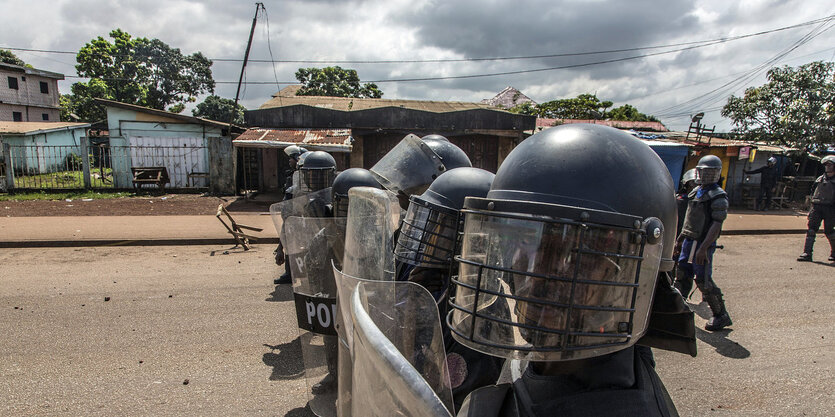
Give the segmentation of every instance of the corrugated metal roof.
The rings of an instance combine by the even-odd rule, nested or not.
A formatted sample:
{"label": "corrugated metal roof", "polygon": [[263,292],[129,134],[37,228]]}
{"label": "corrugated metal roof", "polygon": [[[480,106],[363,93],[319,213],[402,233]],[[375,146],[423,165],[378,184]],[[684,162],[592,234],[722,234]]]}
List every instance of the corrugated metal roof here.
{"label": "corrugated metal roof", "polygon": [[240,147],[282,147],[292,145],[302,145],[311,150],[351,151],[352,138],[350,129],[274,129],[255,128],[249,129],[232,141],[234,145]]}
{"label": "corrugated metal roof", "polygon": [[551,127],[560,124],[571,124],[582,123],[599,124],[622,129],[633,129],[658,132],[668,132],[669,130],[662,123],[658,122],[621,121],[615,120],[576,119],[563,119],[537,118],[536,124],[537,128]]}
{"label": "corrugated metal roof", "polygon": [[314,96],[292,96],[276,95],[271,99],[259,107],[262,109],[302,105],[330,109],[340,111],[356,111],[380,108],[393,107],[439,113],[480,109],[486,109],[494,111],[505,111],[488,104],[464,102],[432,101],[406,100],[372,99]]}
{"label": "corrugated metal roof", "polygon": [[19,135],[41,133],[65,129],[72,129],[85,128],[90,126],[90,123],[63,122],[20,122],[0,121],[0,134],[12,134]]}
{"label": "corrugated metal roof", "polygon": [[21,72],[28,75],[32,75],[39,76],[47,78],[52,78],[58,80],[64,80],[65,78],[63,74],[21,66],[16,65],[3,62],[0,62],[0,68],[17,72]]}
{"label": "corrugated metal roof", "polygon": [[[100,104],[149,114],[180,120],[185,122],[206,125],[210,125],[221,128],[228,128],[230,123],[221,122],[203,118],[191,116],[154,109],[137,105],[119,102],[105,99],[98,98],[93,99]],[[241,128],[235,125],[231,125],[233,131]]]}

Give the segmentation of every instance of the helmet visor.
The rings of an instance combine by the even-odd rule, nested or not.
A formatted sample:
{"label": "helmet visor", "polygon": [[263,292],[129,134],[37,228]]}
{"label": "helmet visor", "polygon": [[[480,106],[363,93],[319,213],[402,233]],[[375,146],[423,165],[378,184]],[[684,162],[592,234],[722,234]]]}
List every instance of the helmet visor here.
{"label": "helmet visor", "polygon": [[720,179],[721,171],[719,168],[710,167],[706,167],[702,168],[698,167],[696,169],[696,183],[702,185],[716,184]]}
{"label": "helmet visor", "polygon": [[402,193],[408,196],[421,193],[426,190],[435,178],[445,171],[445,167],[437,154],[433,152],[429,146],[411,133],[403,139],[390,151],[379,160],[370,170],[377,180],[387,189],[396,193]]}
{"label": "helmet visor", "polygon": [[395,248],[395,255],[398,260],[413,265],[431,267],[447,267],[452,261],[452,256],[458,229],[457,214],[437,209],[413,197],[400,228],[400,233]]}
{"label": "helmet visor", "polygon": [[335,171],[332,167],[325,169],[300,169],[300,191],[303,193],[318,191],[331,186],[335,177]]}
{"label": "helmet visor", "polygon": [[581,359],[616,351],[633,344],[645,329],[661,255],[661,244],[648,245],[642,229],[578,223],[572,221],[532,219],[498,213],[466,212],[458,277],[453,279],[457,289],[450,303],[449,325],[457,340],[474,349],[497,356],[543,361]]}

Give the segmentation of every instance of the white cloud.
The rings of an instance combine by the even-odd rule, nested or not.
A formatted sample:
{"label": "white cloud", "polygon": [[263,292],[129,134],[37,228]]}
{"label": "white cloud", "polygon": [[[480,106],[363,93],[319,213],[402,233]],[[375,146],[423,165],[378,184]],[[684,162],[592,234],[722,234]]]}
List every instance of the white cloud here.
{"label": "white cloud", "polygon": [[[314,1],[293,0],[282,2],[266,2],[273,58],[279,60],[410,60],[542,55],[659,45],[725,37],[763,31],[828,16],[835,11],[831,4],[821,0],[797,1],[747,0],[740,2],[709,0],[563,2],[559,4],[543,0],[512,2],[464,0],[454,2],[394,0]],[[765,81],[761,74],[731,89],[719,87],[764,62],[813,28],[805,27],[668,55],[604,65],[512,75],[454,80],[378,84],[389,98],[477,101],[489,97],[511,84],[539,102],[591,92],[618,105],[628,103],[646,112],[682,113],[677,117],[661,117],[671,128],[686,128],[688,113],[720,107],[730,94]],[[254,3],[224,1],[152,0],[137,2],[122,0],[35,0],[23,2],[5,0],[0,7],[0,46],[76,51],[85,43],[118,27],[136,36],[158,38],[186,53],[200,51],[212,58],[242,58],[254,10]],[[440,63],[340,64],[357,70],[363,80],[469,75],[545,68],[624,57],[658,50],[644,50],[624,53],[527,60]],[[833,31],[825,33],[795,51],[778,64],[798,65],[817,59],[830,60],[833,54]],[[323,64],[281,63],[274,65],[253,62],[247,67],[247,81],[293,81],[296,68]],[[15,52],[35,67],[74,75],[74,55]],[[247,85],[242,103],[253,109],[268,99],[278,86]],[[253,42],[251,59],[270,59],[266,36],[267,20],[260,18]],[[213,71],[216,81],[237,81],[241,62],[214,62]],[[719,88],[717,99],[688,106],[682,103]],[[710,110],[705,120],[723,130],[729,123]],[[235,84],[218,84],[217,94],[234,98]],[[70,78],[59,86],[66,93],[74,79]]]}

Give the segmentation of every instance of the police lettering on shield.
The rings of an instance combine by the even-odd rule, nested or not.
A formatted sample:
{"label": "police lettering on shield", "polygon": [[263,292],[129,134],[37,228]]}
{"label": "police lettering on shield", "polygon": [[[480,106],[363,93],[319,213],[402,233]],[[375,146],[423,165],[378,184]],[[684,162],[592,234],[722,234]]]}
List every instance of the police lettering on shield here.
{"label": "police lettering on shield", "polygon": [[294,293],[298,325],[300,328],[314,333],[328,335],[336,335],[335,316],[336,318],[336,298],[324,297],[307,296],[303,294]]}

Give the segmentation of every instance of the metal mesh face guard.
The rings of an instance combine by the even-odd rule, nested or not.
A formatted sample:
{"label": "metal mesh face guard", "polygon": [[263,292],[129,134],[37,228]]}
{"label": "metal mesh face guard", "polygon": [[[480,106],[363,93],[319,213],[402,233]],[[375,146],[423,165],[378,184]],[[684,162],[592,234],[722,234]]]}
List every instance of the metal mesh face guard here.
{"label": "metal mesh face guard", "polygon": [[718,182],[720,178],[721,172],[721,168],[715,168],[711,167],[707,168],[702,168],[696,167],[696,183],[701,185],[705,185],[714,184]]}
{"label": "metal mesh face guard", "polygon": [[410,205],[400,226],[400,233],[395,248],[395,257],[399,261],[417,266],[441,268],[446,268],[451,264],[458,228],[458,212],[429,203],[413,196],[410,200]]}
{"label": "metal mesh face guard", "polygon": [[335,168],[327,168],[323,169],[300,169],[300,188],[302,193],[312,192],[321,190],[330,187],[333,183],[335,176]]}
{"label": "metal mesh face guard", "polygon": [[[496,356],[542,361],[572,360],[598,356],[623,349],[635,343],[645,333],[662,251],[662,243],[648,244],[645,229],[638,218],[609,212],[596,212],[612,221],[603,224],[578,220],[588,216],[588,210],[549,204],[553,211],[564,211],[564,216],[538,216],[483,210],[463,210],[465,221],[461,245],[458,276],[451,278],[456,291],[451,299],[447,322],[456,340],[473,349]],[[528,203],[512,202],[516,206],[524,206]]]}
{"label": "metal mesh face guard", "polygon": [[341,195],[334,193],[332,200],[333,206],[334,217],[347,217],[348,215],[349,200],[347,195]]}

